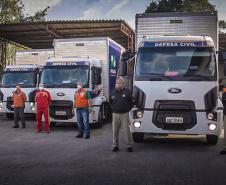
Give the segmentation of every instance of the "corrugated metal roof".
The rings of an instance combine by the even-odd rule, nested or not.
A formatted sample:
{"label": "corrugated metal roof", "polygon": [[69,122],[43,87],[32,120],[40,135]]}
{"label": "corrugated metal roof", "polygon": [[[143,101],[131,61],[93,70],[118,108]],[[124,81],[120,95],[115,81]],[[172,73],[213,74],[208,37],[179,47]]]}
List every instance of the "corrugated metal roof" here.
{"label": "corrugated metal roof", "polygon": [[48,21],[42,22],[24,23],[4,24],[0,24],[0,37],[1,37],[10,41],[18,43],[33,49],[37,49],[52,48],[52,44],[54,39],[67,38],[73,38],[96,37],[109,37],[127,49],[132,49],[134,44],[134,37],[135,33],[133,29],[128,25],[126,21],[122,20],[73,20],[69,21]]}

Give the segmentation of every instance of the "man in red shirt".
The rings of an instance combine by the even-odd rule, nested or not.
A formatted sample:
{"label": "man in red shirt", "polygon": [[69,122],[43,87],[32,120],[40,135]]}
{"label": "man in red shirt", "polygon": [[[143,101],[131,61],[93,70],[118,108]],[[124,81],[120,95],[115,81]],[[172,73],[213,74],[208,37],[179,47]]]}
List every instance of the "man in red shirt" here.
{"label": "man in red shirt", "polygon": [[52,101],[50,93],[48,91],[44,90],[44,86],[41,82],[39,85],[39,89],[35,94],[36,101],[37,105],[36,120],[37,118],[37,129],[36,133],[41,133],[42,131],[42,114],[44,114],[45,122],[45,131],[48,133],[50,133],[49,126],[50,123],[49,118],[49,110],[48,110],[50,102]]}

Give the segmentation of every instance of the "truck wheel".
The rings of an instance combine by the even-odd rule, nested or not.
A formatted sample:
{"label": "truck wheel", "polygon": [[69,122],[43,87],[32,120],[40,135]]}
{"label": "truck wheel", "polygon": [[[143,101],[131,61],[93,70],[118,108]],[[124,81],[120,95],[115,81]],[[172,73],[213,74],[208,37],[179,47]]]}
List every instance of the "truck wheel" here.
{"label": "truck wheel", "polygon": [[206,139],[208,144],[212,145],[216,145],[218,141],[218,136],[214,135],[206,135]]}
{"label": "truck wheel", "polygon": [[14,119],[14,114],[12,113],[6,113],[6,117],[9,119]]}
{"label": "truck wheel", "polygon": [[56,126],[56,122],[50,122],[50,127],[55,127]]}
{"label": "truck wheel", "polygon": [[94,124],[94,127],[97,128],[101,128],[103,124],[103,106],[101,105],[98,115],[98,122]]}
{"label": "truck wheel", "polygon": [[144,133],[132,133],[133,141],[136,142],[142,142],[144,137]]}

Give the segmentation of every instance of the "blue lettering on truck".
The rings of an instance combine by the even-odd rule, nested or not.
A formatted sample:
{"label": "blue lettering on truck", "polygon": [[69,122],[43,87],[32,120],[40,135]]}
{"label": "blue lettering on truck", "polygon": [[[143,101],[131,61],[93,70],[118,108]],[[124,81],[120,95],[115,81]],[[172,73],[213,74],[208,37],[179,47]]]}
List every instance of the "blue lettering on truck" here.
{"label": "blue lettering on truck", "polygon": [[6,68],[5,72],[6,71],[16,71],[14,72],[19,71],[34,71],[34,68]]}
{"label": "blue lettering on truck", "polygon": [[194,42],[153,42],[143,41],[145,42],[141,42],[139,45],[139,47],[192,47],[203,46],[207,46],[207,42],[206,41]]}
{"label": "blue lettering on truck", "polygon": [[67,61],[59,61],[61,62],[57,61],[53,61],[55,62],[48,62],[47,61],[46,66],[66,66],[81,65],[89,65],[89,62],[87,61],[80,61],[82,62],[78,61],[80,62],[76,61],[69,62]]}

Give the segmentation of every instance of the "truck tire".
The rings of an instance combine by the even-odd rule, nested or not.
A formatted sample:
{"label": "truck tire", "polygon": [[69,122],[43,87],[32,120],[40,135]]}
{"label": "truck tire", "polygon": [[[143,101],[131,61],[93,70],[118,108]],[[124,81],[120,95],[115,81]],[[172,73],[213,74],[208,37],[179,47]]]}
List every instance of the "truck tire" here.
{"label": "truck tire", "polygon": [[218,141],[218,136],[214,135],[206,135],[206,139],[208,144],[212,145],[216,145]]}
{"label": "truck tire", "polygon": [[6,113],[6,117],[9,119],[14,119],[14,113]]}
{"label": "truck tire", "polygon": [[50,127],[55,127],[56,126],[56,122],[50,122]]}
{"label": "truck tire", "polygon": [[144,138],[144,133],[132,133],[133,141],[136,142],[142,142]]}
{"label": "truck tire", "polygon": [[103,117],[103,105],[101,105],[98,115],[98,122],[94,124],[94,127],[97,128],[101,128],[103,124],[103,120],[104,122]]}

